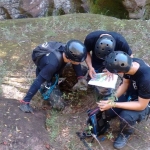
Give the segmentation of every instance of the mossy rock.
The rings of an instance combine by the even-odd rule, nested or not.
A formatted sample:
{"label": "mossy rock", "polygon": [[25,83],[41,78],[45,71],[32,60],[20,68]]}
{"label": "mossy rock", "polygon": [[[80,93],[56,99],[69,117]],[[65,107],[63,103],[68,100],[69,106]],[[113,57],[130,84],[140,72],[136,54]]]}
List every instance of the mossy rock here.
{"label": "mossy rock", "polygon": [[118,0],[106,0],[108,1],[102,0],[90,0],[90,11],[93,13],[100,14],[108,16],[111,16],[122,19],[129,19],[129,15],[127,11],[124,7],[122,3],[122,1]]}
{"label": "mossy rock", "polygon": [[147,20],[149,20],[150,18],[150,0],[147,0],[146,3],[145,7],[145,11],[142,19]]}

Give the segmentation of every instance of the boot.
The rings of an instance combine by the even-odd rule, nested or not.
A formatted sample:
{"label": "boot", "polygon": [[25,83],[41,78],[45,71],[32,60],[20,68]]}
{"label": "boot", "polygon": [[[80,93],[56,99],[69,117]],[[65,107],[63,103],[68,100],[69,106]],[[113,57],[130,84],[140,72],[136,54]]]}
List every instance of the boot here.
{"label": "boot", "polygon": [[19,107],[23,112],[28,113],[33,113],[33,109],[29,104],[25,104],[24,102],[24,104],[22,103]]}
{"label": "boot", "polygon": [[128,140],[130,136],[134,131],[135,130],[131,127],[128,126],[123,128],[122,129],[121,131],[115,140],[113,146],[115,147],[113,148],[119,149],[123,148],[127,143]]}

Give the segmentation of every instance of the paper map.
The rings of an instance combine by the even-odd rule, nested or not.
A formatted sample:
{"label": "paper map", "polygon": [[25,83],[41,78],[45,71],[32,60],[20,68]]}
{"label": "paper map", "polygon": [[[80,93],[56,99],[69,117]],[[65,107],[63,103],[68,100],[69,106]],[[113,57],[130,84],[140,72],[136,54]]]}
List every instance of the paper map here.
{"label": "paper map", "polygon": [[100,86],[108,88],[113,88],[114,90],[117,82],[118,76],[114,74],[113,76],[113,80],[111,77],[110,81],[108,78],[107,80],[107,76],[101,76],[105,73],[97,73],[94,78],[89,81],[88,84],[93,85]]}

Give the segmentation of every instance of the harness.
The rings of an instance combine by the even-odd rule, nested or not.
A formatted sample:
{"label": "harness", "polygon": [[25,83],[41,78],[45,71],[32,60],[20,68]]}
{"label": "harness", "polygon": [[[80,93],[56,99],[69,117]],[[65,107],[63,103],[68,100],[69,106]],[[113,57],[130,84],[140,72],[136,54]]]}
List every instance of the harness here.
{"label": "harness", "polygon": [[57,74],[55,74],[55,81],[53,85],[49,86],[45,85],[45,86],[40,88],[40,90],[39,90],[42,96],[43,100],[48,100],[50,97],[50,95],[57,84],[59,79],[59,75]]}

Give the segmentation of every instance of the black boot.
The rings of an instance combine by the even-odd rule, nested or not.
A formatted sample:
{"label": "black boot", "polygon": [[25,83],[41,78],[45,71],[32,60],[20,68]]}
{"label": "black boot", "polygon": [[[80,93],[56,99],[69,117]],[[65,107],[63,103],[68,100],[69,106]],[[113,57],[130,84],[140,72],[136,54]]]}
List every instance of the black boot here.
{"label": "black boot", "polygon": [[122,127],[122,129],[118,136],[115,140],[113,146],[115,147],[113,148],[119,149],[123,148],[127,143],[128,140],[130,136],[134,131],[135,130],[131,127],[127,126],[127,127],[123,129]]}

